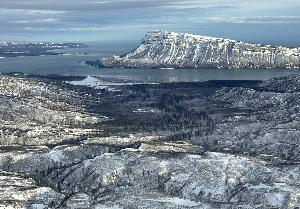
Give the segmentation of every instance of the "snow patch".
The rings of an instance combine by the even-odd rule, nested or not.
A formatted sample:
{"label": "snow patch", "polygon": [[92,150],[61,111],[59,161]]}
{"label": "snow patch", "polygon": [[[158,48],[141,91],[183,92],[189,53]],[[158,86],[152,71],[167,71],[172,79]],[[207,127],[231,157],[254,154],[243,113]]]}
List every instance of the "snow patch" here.
{"label": "snow patch", "polygon": [[52,151],[48,153],[49,158],[53,161],[55,162],[59,162],[62,161],[63,157],[64,158],[63,152],[60,150],[52,150]]}
{"label": "snow patch", "polygon": [[116,89],[108,87],[115,84],[106,83],[96,78],[91,76],[87,76],[86,78],[80,81],[73,81],[67,82],[67,83],[78,86],[86,86],[91,87],[97,89],[106,89],[111,91],[115,91]]}
{"label": "snow patch", "polygon": [[273,206],[277,208],[278,206],[278,208],[282,208],[283,207],[285,202],[285,198],[283,194],[279,193],[274,194],[274,193],[270,194],[266,194],[264,195],[268,203]]}
{"label": "snow patch", "polygon": [[32,209],[44,209],[48,208],[46,205],[42,204],[33,204],[32,207]]}
{"label": "snow patch", "polygon": [[175,197],[176,198],[169,198],[168,200],[172,203],[178,206],[193,207],[200,205],[197,202],[189,200],[190,199],[183,199]]}
{"label": "snow patch", "polygon": [[95,209],[124,209],[118,206],[114,206],[110,207],[102,205],[96,205]]}
{"label": "snow patch", "polygon": [[174,198],[158,199],[142,199],[146,201],[160,202],[165,203],[169,203],[177,206],[192,207],[199,206],[200,204],[194,201],[188,200],[190,199],[185,199],[174,197]]}
{"label": "snow patch", "polygon": [[67,82],[73,85],[84,86],[94,87],[98,87],[100,83],[100,80],[97,79],[93,77],[89,76],[86,77],[86,78],[80,81],[73,81]]}

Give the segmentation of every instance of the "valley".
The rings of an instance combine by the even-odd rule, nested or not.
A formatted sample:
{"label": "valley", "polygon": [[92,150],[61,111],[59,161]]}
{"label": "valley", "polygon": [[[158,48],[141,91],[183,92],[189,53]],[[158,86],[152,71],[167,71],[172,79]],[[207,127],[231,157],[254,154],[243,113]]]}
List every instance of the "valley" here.
{"label": "valley", "polygon": [[299,208],[299,126],[299,99],[300,77],[294,75],[263,81],[216,81],[118,85],[110,83],[107,79],[95,76],[99,87],[92,87],[71,84],[87,78],[83,76],[47,76],[16,74],[1,74],[0,86],[1,100],[1,122],[0,149],[1,186],[0,203],[1,207],[28,208],[150,208],[281,208]]}

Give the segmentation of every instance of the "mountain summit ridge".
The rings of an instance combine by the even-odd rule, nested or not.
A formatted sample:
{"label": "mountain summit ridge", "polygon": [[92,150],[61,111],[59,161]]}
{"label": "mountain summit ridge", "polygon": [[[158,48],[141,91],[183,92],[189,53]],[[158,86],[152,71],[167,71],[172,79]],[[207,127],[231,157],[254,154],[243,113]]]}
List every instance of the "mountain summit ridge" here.
{"label": "mountain summit ridge", "polygon": [[209,36],[195,35],[187,33],[181,33],[162,31],[151,31],[146,34],[141,43],[137,48],[130,52],[120,56],[114,56],[102,59],[93,64],[99,67],[113,67],[136,68],[218,68],[222,69],[257,68],[267,69],[280,68],[300,68],[300,48],[289,48],[287,47],[248,43],[229,39],[219,38]]}

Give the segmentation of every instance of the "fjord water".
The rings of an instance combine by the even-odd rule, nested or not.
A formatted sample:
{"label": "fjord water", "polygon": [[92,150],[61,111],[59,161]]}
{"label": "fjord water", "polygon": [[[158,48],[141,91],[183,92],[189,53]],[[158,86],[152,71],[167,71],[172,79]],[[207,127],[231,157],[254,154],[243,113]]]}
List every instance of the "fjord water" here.
{"label": "fjord water", "polygon": [[86,65],[84,62],[88,60],[93,61],[102,57],[109,56],[115,54],[121,54],[129,51],[134,48],[134,44],[105,44],[87,43],[91,47],[74,49],[58,50],[66,55],[39,56],[27,57],[17,57],[0,59],[0,72],[4,73],[11,72],[21,72],[29,74],[48,74],[71,75],[95,75],[106,78],[113,78],[123,80],[131,80],[139,82],[182,82],[216,80],[264,80],[275,77],[292,74],[300,74],[300,69],[278,69],[274,70],[258,69],[221,70],[217,69],[135,69],[114,69],[106,68],[98,69],[94,67]]}

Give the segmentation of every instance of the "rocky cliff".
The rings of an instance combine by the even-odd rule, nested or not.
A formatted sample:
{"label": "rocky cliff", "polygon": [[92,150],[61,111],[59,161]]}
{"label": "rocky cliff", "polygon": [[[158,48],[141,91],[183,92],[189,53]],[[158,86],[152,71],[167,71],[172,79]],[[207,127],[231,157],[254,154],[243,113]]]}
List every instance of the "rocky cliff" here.
{"label": "rocky cliff", "polygon": [[89,62],[87,63],[101,67],[114,67],[137,68],[219,68],[224,69],[231,68],[235,69],[246,68],[299,68],[300,64],[300,52],[299,48],[290,48],[279,46],[264,45],[258,44],[253,44],[227,39],[181,33],[168,32],[162,31],[156,31],[147,33],[139,47],[128,53],[121,56],[115,56],[102,59],[96,62]]}

